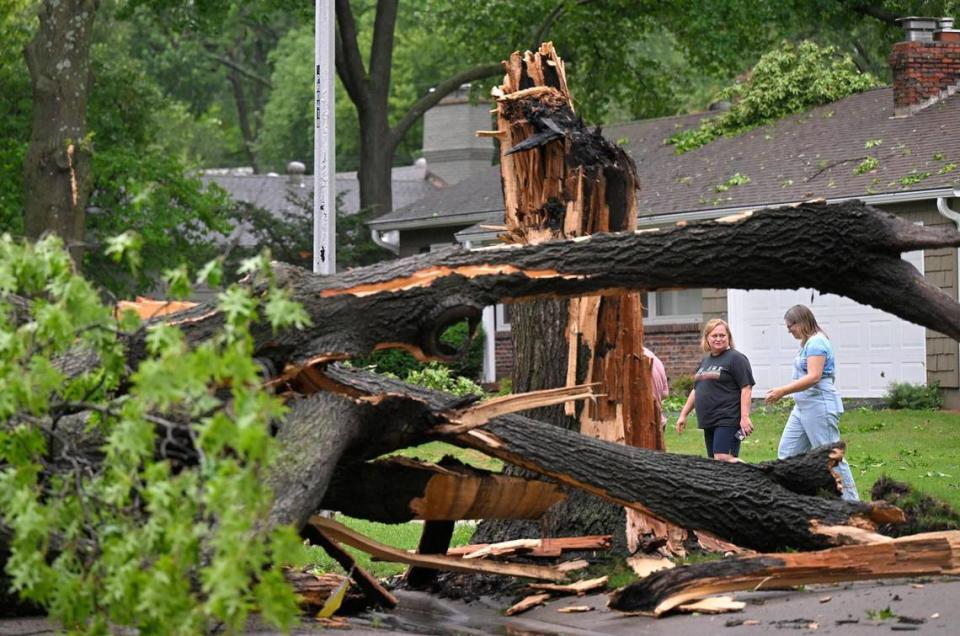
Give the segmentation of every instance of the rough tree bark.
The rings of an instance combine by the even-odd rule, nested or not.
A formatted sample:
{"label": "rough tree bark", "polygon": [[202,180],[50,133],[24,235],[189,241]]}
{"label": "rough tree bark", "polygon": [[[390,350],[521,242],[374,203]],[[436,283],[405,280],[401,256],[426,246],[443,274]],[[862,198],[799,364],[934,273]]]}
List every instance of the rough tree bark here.
{"label": "rough tree bark", "polygon": [[[795,460],[780,468],[777,462],[761,466],[717,462],[701,457],[670,454],[611,443],[517,415],[497,416],[482,427],[444,439],[452,443],[467,446],[616,503],[695,530],[700,529],[741,546],[762,550],[772,550],[787,546],[802,549],[817,549],[832,546],[839,540],[833,527],[844,526],[874,530],[877,523],[902,517],[898,510],[881,503],[864,504],[791,492],[801,480],[784,477],[806,463],[810,482],[836,488],[832,469],[843,448],[817,450],[808,461]],[[449,408],[450,396],[353,369],[333,367],[326,370],[333,390],[364,398],[366,404],[377,402],[382,419],[391,419],[391,411],[401,404],[405,410],[405,420],[426,435],[437,435],[438,423],[457,414]],[[393,403],[386,407],[387,396],[400,396]]]}
{"label": "rough tree bark", "polygon": [[[277,267],[277,279],[311,315],[312,327],[275,333],[265,323],[254,330],[253,352],[268,370],[269,385],[311,394],[292,403],[291,416],[281,424],[278,437],[283,453],[271,482],[278,496],[273,521],[300,525],[320,505],[336,466],[369,459],[441,436],[438,424],[458,421],[466,403],[397,383],[372,390],[362,383],[349,383],[324,366],[332,361],[363,355],[380,346],[403,346],[422,355],[444,355],[437,339],[447,325],[466,316],[478,317],[481,308],[507,298],[584,295],[612,289],[674,287],[684,284],[762,288],[811,286],[872,304],[957,338],[960,334],[960,304],[932,286],[899,257],[903,250],[960,245],[960,232],[917,227],[859,203],[776,209],[728,220],[642,233],[605,234],[532,246],[445,251],[321,278],[298,268]],[[741,545],[767,549],[783,545],[806,548],[826,546],[837,540],[824,526],[870,524],[885,514],[875,507],[792,493],[765,475],[780,472],[607,444],[558,427],[508,415],[480,429],[454,435],[457,442],[624,505],[637,507],[690,528],[702,528]],[[223,326],[223,316],[215,306],[202,305],[159,319],[180,327],[189,343],[200,343]],[[144,330],[127,338],[129,367],[134,369],[145,354]],[[61,361],[66,372],[79,372],[95,363],[82,351]],[[714,256],[732,250],[752,258],[750,267]],[[744,506],[731,506],[718,492],[728,493]],[[730,508],[755,510],[759,516],[744,517]],[[812,236],[817,240],[800,242],[797,236]],[[700,501],[708,488],[711,501]]]}
{"label": "rough tree bark", "polygon": [[55,233],[63,239],[75,262],[81,263],[83,252],[85,211],[91,185],[91,142],[87,139],[86,110],[91,83],[90,58],[94,21],[100,0],[45,0],[39,7],[39,29],[24,51],[33,87],[31,140],[24,165],[25,189],[25,229],[28,237],[37,238],[46,232]]}

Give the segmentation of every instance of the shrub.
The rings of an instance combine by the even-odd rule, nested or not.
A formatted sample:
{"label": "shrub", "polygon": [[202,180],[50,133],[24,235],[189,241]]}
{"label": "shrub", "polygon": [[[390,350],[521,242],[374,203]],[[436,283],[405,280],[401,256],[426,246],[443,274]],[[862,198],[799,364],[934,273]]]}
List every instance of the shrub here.
{"label": "shrub", "polygon": [[682,409],[686,401],[686,398],[679,395],[671,395],[664,399],[662,404],[662,408],[665,413],[678,412]]}
{"label": "shrub", "polygon": [[411,371],[404,380],[409,383],[440,391],[444,391],[459,396],[471,395],[484,396],[485,392],[481,387],[467,377],[452,375],[451,369],[439,363],[434,362],[428,364],[421,370]]}
{"label": "shrub", "polygon": [[692,376],[688,375],[680,375],[673,379],[671,386],[671,393],[681,397],[686,398],[693,389],[694,387],[694,380]]}
{"label": "shrub", "polygon": [[[374,352],[369,356],[354,360],[354,366],[370,366],[376,373],[393,375],[399,378],[407,378],[411,373],[424,370],[428,366],[419,361],[406,351],[398,349],[389,349]],[[478,326],[474,338],[466,352],[448,365],[453,376],[462,376],[476,382],[481,378],[483,365],[484,331]],[[441,336],[441,341],[458,350],[462,349],[468,337],[468,326],[466,321],[462,321],[447,329]]]}
{"label": "shrub", "polygon": [[943,401],[939,391],[939,382],[935,381],[930,385],[892,382],[885,397],[885,405],[891,409],[934,410],[938,410],[942,407]]}

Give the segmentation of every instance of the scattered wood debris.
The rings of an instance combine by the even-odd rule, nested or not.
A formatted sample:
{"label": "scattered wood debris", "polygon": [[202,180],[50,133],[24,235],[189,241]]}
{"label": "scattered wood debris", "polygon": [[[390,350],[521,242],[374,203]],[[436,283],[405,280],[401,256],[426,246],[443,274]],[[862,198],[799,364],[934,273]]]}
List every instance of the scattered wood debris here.
{"label": "scattered wood debris", "polygon": [[681,605],[677,607],[678,611],[690,613],[713,614],[718,614],[731,612],[742,611],[745,607],[747,603],[740,601],[736,601],[733,597],[727,596],[719,596],[705,598],[695,602]]}
{"label": "scattered wood debris", "polygon": [[612,540],[612,535],[588,535],[580,537],[546,538],[542,539],[519,539],[492,544],[475,544],[453,548],[447,551],[447,556],[459,556],[465,559],[472,559],[490,556],[505,556],[519,554],[531,557],[557,557],[566,551],[609,550]]}
{"label": "scattered wood debris", "polygon": [[403,563],[436,569],[469,572],[481,572],[526,578],[559,581],[565,578],[565,573],[558,571],[555,567],[499,562],[484,559],[467,561],[463,559],[437,555],[423,555],[413,554],[378,543],[330,519],[315,516],[310,518],[309,524],[315,528],[332,541],[339,541],[385,560]]}
{"label": "scattered wood debris", "polygon": [[675,567],[675,563],[665,558],[659,558],[642,555],[635,555],[626,559],[627,563],[638,577],[642,578],[654,572]]}
{"label": "scattered wood debris", "polygon": [[551,594],[546,593],[539,594],[528,596],[523,599],[506,610],[505,613],[508,616],[512,616],[526,611],[544,603],[551,598]]}
{"label": "scattered wood debris", "polygon": [[846,546],[810,553],[776,553],[732,558],[657,572],[612,594],[610,607],[624,611],[645,611],[659,616],[692,600],[723,592],[818,583],[829,583],[870,578],[887,578],[960,573],[960,531],[946,531],[909,536],[871,544]]}
{"label": "scattered wood debris", "polygon": [[604,576],[596,578],[578,581],[574,583],[565,585],[557,584],[547,584],[535,583],[528,586],[532,589],[541,590],[561,595],[568,594],[574,594],[581,596],[589,592],[606,588],[608,581],[608,576]]}
{"label": "scattered wood debris", "polygon": [[559,571],[567,573],[583,569],[589,567],[589,562],[583,559],[578,559],[561,563],[556,567]]}
{"label": "scattered wood debris", "polygon": [[594,610],[594,607],[585,605],[572,605],[574,606],[569,606],[558,608],[556,612],[563,613],[580,613],[592,611]]}

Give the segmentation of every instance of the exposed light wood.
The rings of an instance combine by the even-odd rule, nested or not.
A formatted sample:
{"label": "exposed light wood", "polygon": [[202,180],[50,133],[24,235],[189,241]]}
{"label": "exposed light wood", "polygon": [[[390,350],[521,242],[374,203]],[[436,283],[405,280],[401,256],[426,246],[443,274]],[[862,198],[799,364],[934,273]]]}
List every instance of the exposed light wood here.
{"label": "exposed light wood", "polygon": [[[558,557],[565,551],[609,550],[612,540],[612,535],[589,535],[580,537],[569,537],[534,539],[530,538],[513,540],[492,544],[476,544],[452,548],[447,552],[447,556],[458,556],[475,555],[469,558],[478,558],[493,555],[497,556],[521,553],[525,556],[536,557]],[[586,561],[577,561],[572,563],[580,564]],[[570,570],[573,566],[568,565],[565,570]]]}
{"label": "exposed light wood", "polygon": [[627,558],[626,562],[637,576],[641,578],[645,577],[654,572],[675,567],[675,563],[665,558],[659,558],[640,555],[636,555]]}
{"label": "exposed light wood", "polygon": [[718,614],[741,611],[746,607],[746,603],[741,601],[736,601],[733,597],[727,596],[719,596],[706,598],[692,603],[682,605],[677,608],[678,611],[690,613],[713,614]]}
{"label": "exposed light wood", "polygon": [[116,306],[115,313],[118,318],[126,311],[134,311],[140,318],[145,320],[161,316],[167,316],[194,307],[198,304],[194,302],[163,300],[156,300],[143,297],[138,297],[133,301],[119,301]]}
{"label": "exposed light wood", "polygon": [[551,595],[547,593],[528,596],[523,599],[503,612],[508,616],[513,616],[527,611],[544,603],[551,598]]}
{"label": "exposed light wood", "polygon": [[660,616],[694,600],[725,592],[777,588],[801,585],[822,584],[871,579],[960,574],[960,531],[945,531],[908,536],[882,542],[838,547],[817,552],[760,554],[698,564],[655,573],[614,593],[609,607],[625,611],[644,611]]}
{"label": "exposed light wood", "polygon": [[589,562],[583,559],[578,559],[576,560],[568,561],[557,565],[557,569],[562,572],[568,573],[573,571],[577,571],[589,567]]}
{"label": "exposed light wood", "polygon": [[533,565],[505,563],[486,560],[463,561],[463,559],[437,555],[416,555],[378,543],[330,519],[316,516],[310,518],[309,524],[331,539],[351,546],[384,560],[444,570],[467,572],[481,572],[528,578],[558,581],[563,579],[566,575],[555,568]]}
{"label": "exposed light wood", "polygon": [[574,594],[580,596],[590,592],[606,588],[609,579],[606,575],[597,578],[582,580],[567,585],[538,583],[529,585],[530,589],[541,590],[562,595]]}
{"label": "exposed light wood", "polygon": [[597,398],[595,391],[599,383],[561,387],[517,394],[512,394],[486,400],[468,408],[446,414],[449,424],[438,425],[434,430],[437,434],[459,434],[483,425],[491,419],[500,415],[572,401]]}

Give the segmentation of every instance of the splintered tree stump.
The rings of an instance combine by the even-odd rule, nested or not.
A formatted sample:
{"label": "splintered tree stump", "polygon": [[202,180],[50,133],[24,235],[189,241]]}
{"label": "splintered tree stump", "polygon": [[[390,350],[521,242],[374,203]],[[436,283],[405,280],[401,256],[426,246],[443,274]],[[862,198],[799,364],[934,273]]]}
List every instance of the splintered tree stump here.
{"label": "splintered tree stump", "polygon": [[[550,43],[544,43],[537,52],[515,53],[504,63],[506,72],[503,83],[495,90],[506,230],[501,239],[509,243],[535,243],[550,239],[580,237],[598,232],[635,231],[637,223],[636,192],[639,184],[634,163],[623,149],[605,139],[598,129],[590,131],[575,114],[563,63]],[[642,304],[639,291],[624,292],[569,300],[566,330],[549,331],[540,327],[523,331],[519,322],[512,331],[519,353],[526,349],[521,341],[567,338],[566,385],[574,385],[584,381],[599,383],[599,397],[579,406],[569,401],[565,414],[577,417],[581,434],[635,446],[663,450],[664,440],[653,398],[650,361],[643,354]],[[627,530],[658,528],[665,534],[670,530],[665,523],[645,519],[643,513],[627,509]],[[628,535],[628,545],[635,546],[637,537]]]}
{"label": "splintered tree stump", "polygon": [[833,583],[869,579],[960,574],[960,531],[950,531],[915,535],[877,543],[839,547],[818,552],[769,554],[732,558],[658,571],[612,594],[609,606],[619,611],[646,612],[659,616],[689,601],[722,592],[763,589],[810,584]]}

